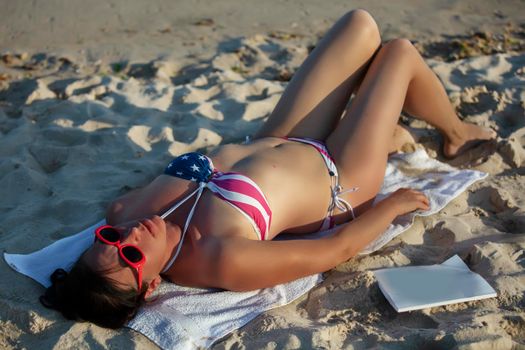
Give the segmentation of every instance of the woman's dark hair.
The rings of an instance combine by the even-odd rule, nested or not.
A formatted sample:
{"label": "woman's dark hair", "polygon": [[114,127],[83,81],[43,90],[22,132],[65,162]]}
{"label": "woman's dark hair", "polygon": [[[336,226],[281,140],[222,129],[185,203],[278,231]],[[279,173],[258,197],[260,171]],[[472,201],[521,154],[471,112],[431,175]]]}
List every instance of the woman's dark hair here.
{"label": "woman's dark hair", "polygon": [[52,284],[40,298],[41,303],[45,306],[60,311],[66,319],[91,322],[102,327],[115,329],[123,326],[134,317],[140,306],[145,302],[144,297],[148,287],[148,283],[144,282],[140,292],[133,288],[127,289],[116,288],[114,281],[104,276],[104,271],[95,271],[79,258],[69,273],[62,269],[55,270],[51,277]]}

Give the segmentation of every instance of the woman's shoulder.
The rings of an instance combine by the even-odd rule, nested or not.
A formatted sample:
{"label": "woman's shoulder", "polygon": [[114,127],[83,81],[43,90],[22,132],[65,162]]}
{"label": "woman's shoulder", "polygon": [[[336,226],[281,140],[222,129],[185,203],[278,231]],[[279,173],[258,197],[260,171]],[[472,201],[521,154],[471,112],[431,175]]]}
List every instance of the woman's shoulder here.
{"label": "woman's shoulder", "polygon": [[222,247],[228,239],[218,236],[202,235],[196,231],[194,227],[190,227],[188,233],[192,240],[192,243],[187,243],[183,248],[180,255],[167,272],[163,274],[163,277],[171,282],[185,286],[206,288],[211,287],[220,287],[217,284],[217,263],[221,258]]}

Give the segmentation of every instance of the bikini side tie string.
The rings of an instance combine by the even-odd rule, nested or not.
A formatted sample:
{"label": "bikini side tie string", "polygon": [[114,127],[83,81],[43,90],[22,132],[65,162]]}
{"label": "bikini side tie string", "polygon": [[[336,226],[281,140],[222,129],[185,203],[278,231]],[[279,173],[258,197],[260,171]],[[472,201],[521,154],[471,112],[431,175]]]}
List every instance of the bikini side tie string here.
{"label": "bikini side tie string", "polygon": [[355,219],[355,214],[352,205],[347,201],[339,197],[341,195],[347,193],[355,192],[359,190],[359,187],[354,187],[343,191],[343,187],[339,183],[338,176],[332,177],[334,183],[331,187],[331,193],[332,201],[329,207],[330,216],[336,207],[343,212],[350,211],[353,219]]}

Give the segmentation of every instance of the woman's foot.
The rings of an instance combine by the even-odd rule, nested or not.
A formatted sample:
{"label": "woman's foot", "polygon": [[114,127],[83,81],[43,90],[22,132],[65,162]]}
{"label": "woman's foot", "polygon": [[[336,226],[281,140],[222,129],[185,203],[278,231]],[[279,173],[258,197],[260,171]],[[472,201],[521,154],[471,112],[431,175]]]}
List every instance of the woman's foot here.
{"label": "woman's foot", "polygon": [[488,140],[492,140],[497,136],[496,132],[491,129],[473,124],[465,123],[461,123],[461,129],[454,135],[450,137],[446,134],[443,149],[444,156],[448,158],[453,158],[478,145]]}

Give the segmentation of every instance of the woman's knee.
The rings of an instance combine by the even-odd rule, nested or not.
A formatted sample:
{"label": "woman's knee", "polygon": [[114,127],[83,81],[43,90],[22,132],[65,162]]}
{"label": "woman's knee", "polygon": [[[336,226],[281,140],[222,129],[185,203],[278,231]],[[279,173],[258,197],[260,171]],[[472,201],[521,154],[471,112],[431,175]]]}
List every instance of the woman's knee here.
{"label": "woman's knee", "polygon": [[418,60],[421,60],[421,56],[410,40],[401,38],[391,40],[381,46],[375,59],[381,64],[389,64],[390,67],[393,64],[398,72],[403,71],[413,76],[418,65]]}
{"label": "woman's knee", "polygon": [[393,39],[382,45],[380,52],[382,51],[388,53],[388,55],[398,55],[404,58],[412,58],[419,54],[417,50],[410,40],[403,38],[397,38]]}
{"label": "woman's knee", "polygon": [[[380,46],[381,42],[380,32],[376,22],[370,13],[362,9],[355,9],[344,14],[339,21],[343,27],[342,34],[346,36],[359,36],[364,45],[367,45],[373,53]],[[355,50],[355,48],[351,48],[349,49]]]}

